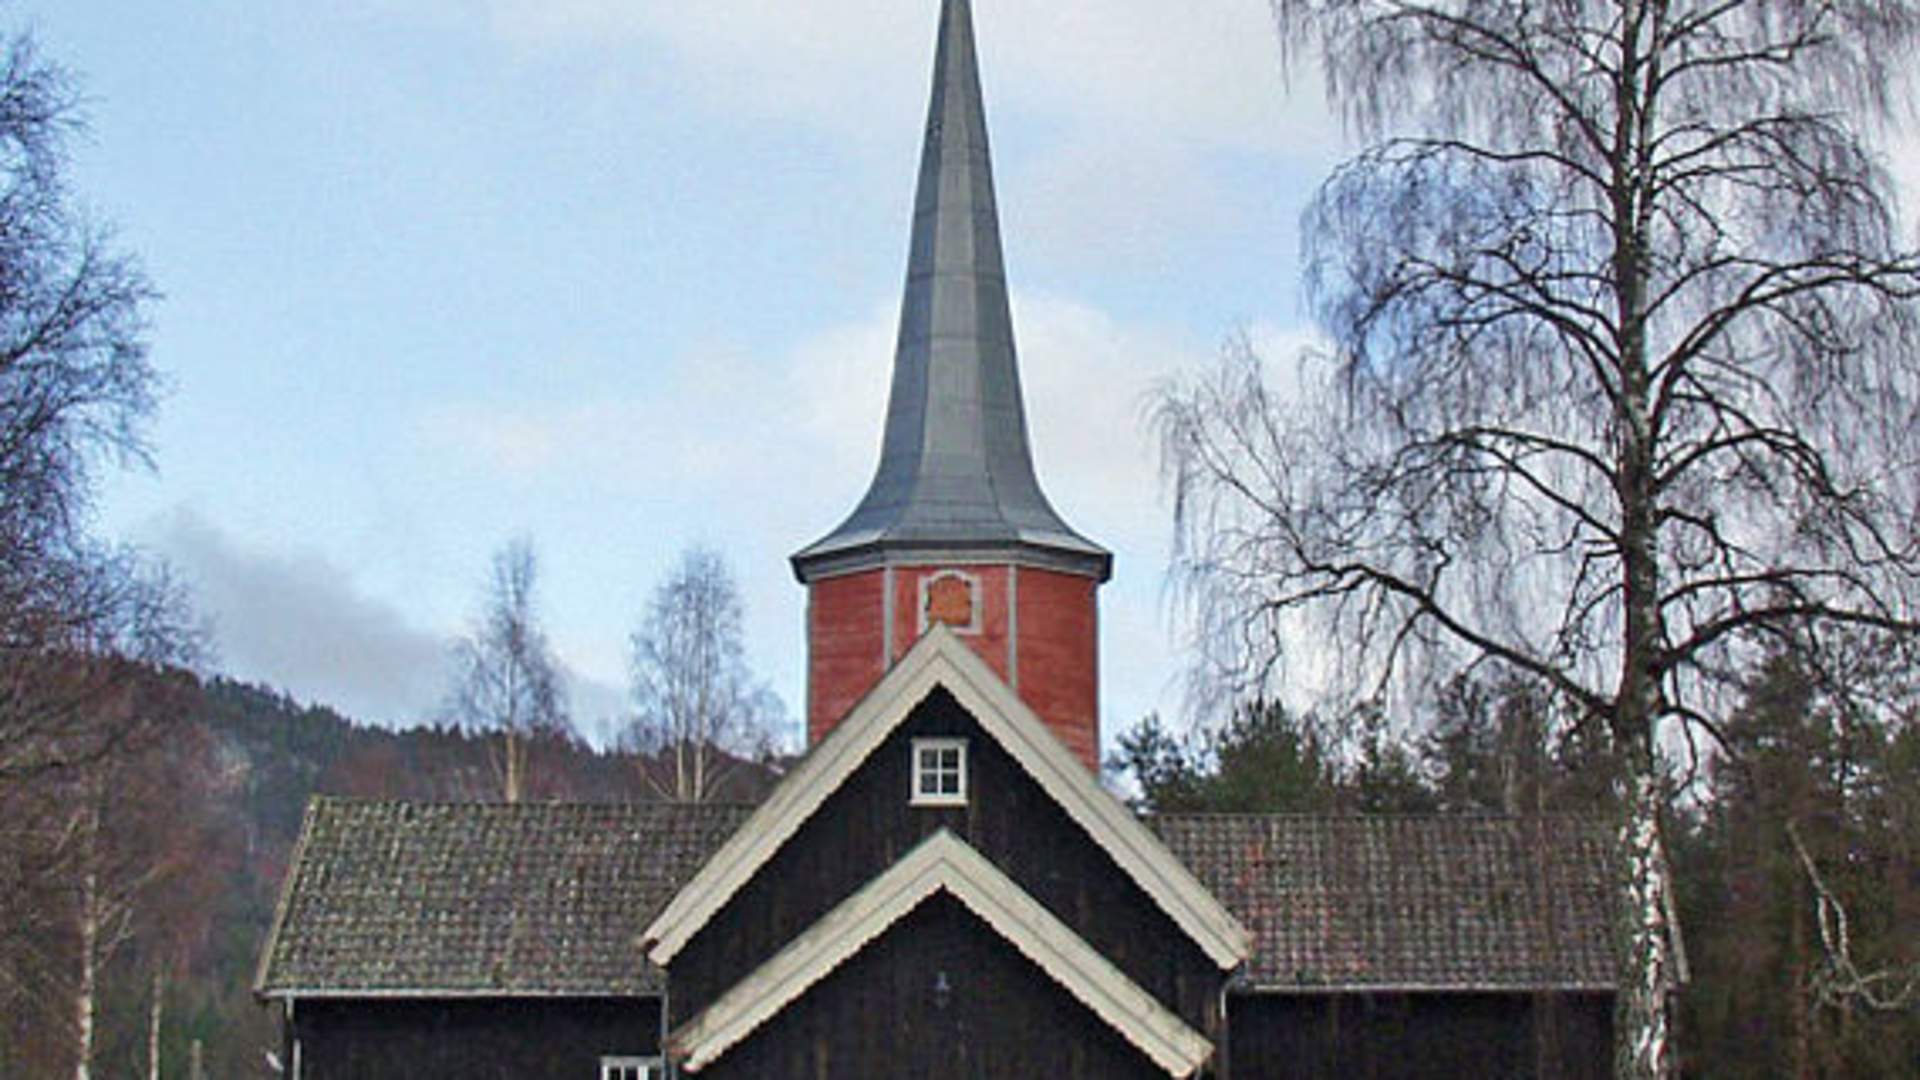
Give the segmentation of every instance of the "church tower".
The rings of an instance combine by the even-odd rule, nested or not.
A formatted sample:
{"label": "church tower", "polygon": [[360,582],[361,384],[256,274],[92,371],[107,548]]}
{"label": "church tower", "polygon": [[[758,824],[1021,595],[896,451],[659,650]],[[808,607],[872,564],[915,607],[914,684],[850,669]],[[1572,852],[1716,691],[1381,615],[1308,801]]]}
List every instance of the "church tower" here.
{"label": "church tower", "polygon": [[1111,575],[1111,554],[1066,526],[1040,489],[1030,454],[993,189],[987,132],[969,0],[943,0],[931,100],[916,194],[907,277],[879,464],[869,489],[852,514],[831,533],[792,556],[793,570],[808,590],[808,716],[809,744],[823,738],[929,626],[944,622],[966,641],[1089,768],[1098,770],[1097,587]]}

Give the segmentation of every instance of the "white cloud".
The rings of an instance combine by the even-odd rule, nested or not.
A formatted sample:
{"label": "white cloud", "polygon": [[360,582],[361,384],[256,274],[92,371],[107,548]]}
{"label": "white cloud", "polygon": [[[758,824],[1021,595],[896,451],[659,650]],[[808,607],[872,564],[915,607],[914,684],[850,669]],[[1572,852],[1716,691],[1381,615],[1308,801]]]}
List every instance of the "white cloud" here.
{"label": "white cloud", "polygon": [[1121,267],[1161,271],[1174,253],[1189,252],[1211,241],[1252,227],[1239,200],[1194,155],[1172,145],[1091,137],[1058,140],[1032,158],[1001,163],[1003,173],[1018,186],[1019,200],[1001,209],[1015,267],[1029,254],[1067,261],[1071,273],[1097,274]]}
{"label": "white cloud", "polygon": [[[1279,45],[1264,0],[1215,0],[1171,13],[1163,0],[1006,0],[975,12],[991,106],[1098,128],[1110,137],[1137,138],[1175,134],[1215,146],[1271,148],[1331,130],[1319,101],[1317,76],[1302,71],[1290,96],[1282,84]],[[768,3],[764,0],[701,0],[697,3],[618,0],[486,0],[487,22],[502,42],[526,50],[608,50],[645,42],[669,49],[691,88],[716,104],[845,131],[869,127],[877,107],[920,111],[933,36],[935,4],[892,0],[812,0],[806,3]]]}
{"label": "white cloud", "polygon": [[399,611],[358,591],[349,573],[315,555],[269,553],[244,548],[192,511],[182,509],[157,524],[155,546],[182,574],[203,614],[212,621],[223,669],[239,678],[265,682],[304,700],[326,703],[355,718],[371,722],[417,721],[431,717],[444,689],[446,651],[443,639],[410,623]]}
{"label": "white cloud", "polygon": [[[1048,492],[1064,510],[1071,505],[1128,540],[1128,546],[1152,556],[1158,572],[1170,532],[1167,511],[1160,498],[1157,450],[1147,416],[1154,390],[1166,380],[1202,370],[1213,363],[1225,339],[1200,341],[1161,328],[1127,323],[1102,310],[1074,300],[1040,296],[1016,297],[1023,380],[1038,465]],[[1291,359],[1315,338],[1310,331],[1260,324],[1238,329],[1275,372],[1292,369]]]}
{"label": "white cloud", "polygon": [[[728,351],[698,351],[675,359],[659,392],[622,399],[494,404],[475,401],[439,406],[420,420],[428,444],[496,475],[503,486],[524,489],[560,481],[618,495],[710,496],[713,491],[758,492],[771,500],[797,492],[812,515],[850,510],[876,459],[892,361],[895,314],[878,306],[867,319],[823,331],[783,354],[759,359]],[[1209,356],[1211,342],[1197,348],[1168,332],[1126,323],[1076,300],[1023,295],[1016,298],[1016,323],[1031,426],[1048,482],[1075,491],[1075,502],[1133,508],[1154,474],[1139,415],[1144,396],[1156,379]],[[823,508],[823,486],[846,493],[845,508]]]}
{"label": "white cloud", "polygon": [[792,402],[768,390],[768,382],[786,377],[785,371],[727,347],[704,347],[672,360],[666,377],[654,381],[644,393],[579,400],[472,400],[436,406],[418,418],[418,432],[428,446],[463,459],[469,467],[491,471],[508,491],[561,480],[615,496],[660,495],[708,490],[759,469],[767,455],[763,443],[742,433],[765,431],[768,424],[784,423]]}
{"label": "white cloud", "polygon": [[1071,521],[1070,507],[1101,520],[1105,528],[1132,534],[1158,516],[1153,452],[1142,414],[1155,381],[1205,358],[1206,350],[1155,328],[1126,325],[1104,311],[1074,300],[1036,295],[1016,298],[1016,323],[1020,328],[1022,376],[1037,464],[1050,497]]}
{"label": "white cloud", "polygon": [[608,747],[616,737],[633,709],[625,690],[568,668],[564,673],[568,690],[568,705],[575,729],[580,736],[597,746]]}
{"label": "white cloud", "polygon": [[889,388],[897,328],[898,299],[875,304],[862,321],[826,330],[796,346],[790,359],[780,362],[787,381],[782,398],[819,455],[817,472],[840,479],[857,494],[868,479],[878,457],[882,420]]}
{"label": "white cloud", "polygon": [[[326,704],[361,723],[409,723],[442,718],[451,669],[448,662],[450,638],[416,625],[395,608],[364,593],[349,572],[316,555],[268,553],[245,547],[190,509],[177,509],[153,527],[155,548],[183,575],[201,612],[213,623],[221,669],[237,678],[268,684],[304,701]],[[561,658],[559,664],[572,715],[584,736],[599,737],[606,719],[625,713],[624,691],[578,670]]]}
{"label": "white cloud", "polygon": [[[1170,12],[1164,0],[998,0],[976,8],[983,74],[1002,172],[1028,192],[1005,211],[1019,238],[1015,251],[1064,253],[1079,274],[1163,266],[1169,257],[1240,235],[1254,248],[1289,242],[1272,231],[1291,226],[1291,213],[1275,216],[1268,197],[1283,170],[1299,185],[1326,172],[1346,146],[1323,96],[1318,67],[1304,57],[1290,79],[1282,76],[1282,51],[1266,0],[1215,0]],[[910,158],[925,105],[938,3],[871,0],[640,2],[633,0],[481,0],[487,26],[506,49],[596,71],[596,80],[664,87],[679,108],[822,133],[891,176]]]}
{"label": "white cloud", "polygon": [[1271,148],[1300,135],[1314,114],[1289,105],[1289,99],[1302,105],[1317,94],[1285,95],[1281,77],[1279,44],[1265,0],[1223,0],[1182,6],[1173,14],[1162,0],[1026,0],[977,14],[986,68],[1004,71],[1010,107],[1080,117],[1109,136],[1136,137],[1144,130],[1231,148]]}

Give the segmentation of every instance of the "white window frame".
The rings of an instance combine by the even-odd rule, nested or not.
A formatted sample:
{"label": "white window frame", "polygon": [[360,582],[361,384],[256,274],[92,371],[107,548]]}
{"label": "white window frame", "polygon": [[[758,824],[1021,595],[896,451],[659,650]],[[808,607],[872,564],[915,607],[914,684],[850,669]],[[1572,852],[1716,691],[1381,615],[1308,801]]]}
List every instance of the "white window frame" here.
{"label": "white window frame", "polygon": [[659,1057],[620,1055],[605,1055],[600,1058],[600,1080],[664,1080],[666,1073],[663,1059]]}
{"label": "white window frame", "polygon": [[[967,740],[963,738],[913,738],[911,742],[909,769],[910,791],[910,805],[936,807],[965,806],[968,800],[968,755]],[[951,772],[956,776],[956,790],[927,792],[922,785],[923,778],[929,775],[945,777],[950,770],[936,762],[931,769],[923,768],[923,753],[939,754],[946,751],[955,751],[957,755],[956,767]]]}

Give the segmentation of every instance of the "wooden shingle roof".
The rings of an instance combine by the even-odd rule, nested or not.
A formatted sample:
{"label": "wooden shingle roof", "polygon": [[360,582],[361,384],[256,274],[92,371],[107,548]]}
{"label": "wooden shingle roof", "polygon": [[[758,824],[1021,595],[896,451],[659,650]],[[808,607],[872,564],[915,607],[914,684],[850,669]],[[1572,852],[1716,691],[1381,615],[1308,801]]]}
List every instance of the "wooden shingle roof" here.
{"label": "wooden shingle roof", "polygon": [[1367,989],[1434,990],[1611,989],[1615,982],[1610,938],[1618,891],[1610,871],[1611,838],[1601,822],[1572,818],[1237,815],[1167,814],[1145,819],[1166,844],[1255,936],[1254,952],[1241,974],[1244,986],[1266,990]]}
{"label": "wooden shingle roof", "polygon": [[[254,989],[263,996],[626,996],[659,994],[664,978],[637,945],[647,925],[752,812],[744,806],[405,803],[319,798],[310,806]],[[1253,935],[1253,949],[1239,973],[1242,986],[1268,991],[1612,989],[1611,837],[1598,821],[1564,818],[1237,815],[1167,814],[1143,819],[1169,850]]]}
{"label": "wooden shingle roof", "polygon": [[664,976],[637,948],[639,931],[744,819],[749,809],[735,806],[376,803],[319,797],[310,805],[254,988],[262,996],[618,996],[659,993]]}

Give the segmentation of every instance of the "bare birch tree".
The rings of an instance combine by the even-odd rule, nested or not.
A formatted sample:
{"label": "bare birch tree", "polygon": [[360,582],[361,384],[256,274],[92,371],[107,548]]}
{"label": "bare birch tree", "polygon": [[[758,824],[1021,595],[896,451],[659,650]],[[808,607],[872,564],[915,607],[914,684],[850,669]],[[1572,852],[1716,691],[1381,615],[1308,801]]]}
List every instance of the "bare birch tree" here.
{"label": "bare birch tree", "polygon": [[623,742],[635,752],[642,779],[659,797],[693,804],[711,800],[737,755],[766,752],[781,710],[775,695],[755,681],[744,659],[741,598],[724,560],[713,550],[697,547],[684,552],[669,577],[658,586],[641,623],[632,636],[632,691],[637,711]]}
{"label": "bare birch tree", "polygon": [[539,735],[565,732],[568,726],[558,666],[538,621],[535,600],[537,561],[530,541],[520,537],[494,553],[483,608],[467,636],[454,643],[456,678],[451,704],[454,714],[470,729],[498,734],[499,744],[493,760],[504,800],[519,803],[527,791],[529,746]]}
{"label": "bare birch tree", "polygon": [[1546,685],[1608,736],[1630,901],[1622,934],[1616,1075],[1657,1078],[1674,1067],[1666,1011],[1672,977],[1661,823],[1663,750],[1712,735],[1717,680],[1760,646],[1807,649],[1836,627],[1903,637],[1916,632],[1916,400],[1920,398],[1920,256],[1902,247],[1889,185],[1870,140],[1907,113],[1920,6],[1898,0],[1273,0],[1284,41],[1317,52],[1333,99],[1371,147],[1333,174],[1308,213],[1309,299],[1334,348],[1330,363],[1304,363],[1297,391],[1277,394],[1249,349],[1232,350],[1215,375],[1167,388],[1156,408],[1181,545],[1174,564],[1225,682],[1270,680],[1302,627],[1330,628],[1344,674],[1380,691],[1487,660]]}
{"label": "bare birch tree", "polygon": [[93,541],[85,533],[99,469],[107,463],[146,461],[145,425],[154,411],[159,379],[147,356],[145,310],[156,295],[134,258],[116,248],[108,231],[87,218],[69,184],[69,146],[84,126],[76,80],[23,34],[0,42],[0,822],[0,999],[10,1009],[47,1011],[48,1029],[75,1037],[62,1045],[80,1077],[91,1068],[102,964],[126,938],[130,897],[152,879],[116,875],[100,835],[100,777],[184,722],[177,709],[152,707],[145,689],[167,681],[166,669],[198,660],[205,645],[181,590],[161,565]]}
{"label": "bare birch tree", "polygon": [[108,1004],[130,975],[116,958],[134,942],[153,949],[166,923],[190,924],[207,916],[201,911],[221,869],[208,855],[206,827],[196,816],[207,794],[213,767],[211,747],[200,730],[188,727],[185,713],[197,699],[198,686],[191,677],[177,673],[136,676],[110,706],[121,712],[141,711],[172,717],[165,727],[171,739],[148,738],[88,767],[61,771],[0,803],[6,810],[32,813],[8,854],[44,863],[36,910],[8,914],[36,923],[37,944],[0,951],[0,971],[27,990],[28,1007],[41,1014],[48,1027],[64,1033],[64,1056],[77,1080],[95,1075]]}
{"label": "bare birch tree", "polygon": [[84,125],[76,80],[22,35],[0,42],[0,782],[14,782],[99,759],[130,734],[101,722],[100,704],[120,692],[133,668],[116,662],[126,656],[158,663],[187,660],[197,645],[172,585],[128,553],[104,549],[84,535],[99,468],[109,462],[146,460],[145,424],[154,411],[159,378],[146,356],[146,309],[155,293],[133,257],[115,249],[108,231],[88,219],[69,185],[69,145]]}

